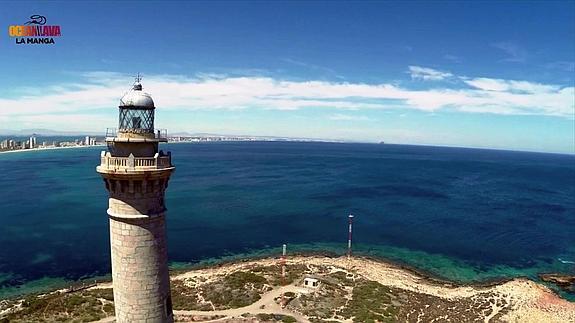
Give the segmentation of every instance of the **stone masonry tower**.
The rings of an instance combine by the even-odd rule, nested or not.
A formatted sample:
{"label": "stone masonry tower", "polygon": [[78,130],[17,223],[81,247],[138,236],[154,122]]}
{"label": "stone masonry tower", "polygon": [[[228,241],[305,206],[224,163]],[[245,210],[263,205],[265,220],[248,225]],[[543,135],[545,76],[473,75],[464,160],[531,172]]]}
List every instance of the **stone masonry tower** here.
{"label": "stone masonry tower", "polygon": [[106,137],[108,151],[102,151],[100,165],[96,168],[103,178],[106,188],[109,193],[109,207],[107,211],[109,217],[113,286],[116,322],[172,322],[173,318],[167,260],[167,248],[165,218],[166,212],[164,196],[170,176],[175,168],[171,163],[171,154],[159,150],[159,142],[167,142],[167,131],[154,130],[154,103],[149,94],[142,92],[139,75],[132,89],[121,98],[119,109],[119,123],[118,130],[108,129]]}

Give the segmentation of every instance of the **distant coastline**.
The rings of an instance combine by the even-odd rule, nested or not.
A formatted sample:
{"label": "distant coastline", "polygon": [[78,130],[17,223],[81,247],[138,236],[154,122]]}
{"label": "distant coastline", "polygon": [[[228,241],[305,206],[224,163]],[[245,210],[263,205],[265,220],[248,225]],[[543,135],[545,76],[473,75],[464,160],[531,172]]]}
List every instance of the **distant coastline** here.
{"label": "distant coastline", "polygon": [[40,147],[36,148],[24,149],[18,149],[10,150],[0,151],[0,154],[8,153],[12,153],[34,151],[41,151],[52,150],[67,149],[80,148],[101,147],[105,147],[105,145],[104,145],[98,144],[100,145],[92,145],[88,146],[84,145],[71,146],[55,147],[44,147],[40,148]]}
{"label": "distant coastline", "polygon": [[[230,135],[203,133],[194,134],[190,133],[175,133],[169,134],[168,143],[176,143],[185,142],[189,143],[216,142],[296,142],[339,143],[364,144],[378,144],[384,146],[402,145],[407,146],[416,146],[446,148],[473,149],[527,153],[535,153],[559,155],[563,155],[575,157],[575,146],[569,151],[540,150],[525,148],[497,147],[489,146],[463,146],[452,144],[405,142],[390,142],[386,140],[363,140],[341,139],[317,138],[295,137],[269,136],[243,135]],[[10,136],[25,137],[31,133],[35,133],[40,137],[75,137],[89,135],[97,138],[101,138],[102,134],[94,132],[88,132],[84,133],[76,132],[61,132],[43,129],[28,129],[23,130],[19,133],[15,131],[9,132],[4,132],[0,134],[0,138]],[[6,151],[0,151],[1,153]]]}

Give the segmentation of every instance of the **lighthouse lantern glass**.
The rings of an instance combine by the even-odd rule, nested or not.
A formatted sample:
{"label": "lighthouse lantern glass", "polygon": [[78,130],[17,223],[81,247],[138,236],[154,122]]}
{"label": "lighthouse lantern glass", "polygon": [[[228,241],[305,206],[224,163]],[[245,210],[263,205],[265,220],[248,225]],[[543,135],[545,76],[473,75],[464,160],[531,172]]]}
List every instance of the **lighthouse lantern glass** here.
{"label": "lighthouse lantern glass", "polygon": [[154,110],[145,108],[125,107],[120,107],[119,124],[119,132],[144,133],[153,133],[154,129]]}

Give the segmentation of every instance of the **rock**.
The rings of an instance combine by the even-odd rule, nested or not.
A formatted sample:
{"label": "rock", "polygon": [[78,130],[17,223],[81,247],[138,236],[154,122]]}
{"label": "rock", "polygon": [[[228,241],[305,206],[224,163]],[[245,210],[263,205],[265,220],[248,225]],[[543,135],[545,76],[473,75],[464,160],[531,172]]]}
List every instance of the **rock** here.
{"label": "rock", "polygon": [[571,275],[552,273],[546,274],[540,274],[538,275],[541,280],[552,283],[556,285],[562,289],[568,292],[575,292],[575,276]]}

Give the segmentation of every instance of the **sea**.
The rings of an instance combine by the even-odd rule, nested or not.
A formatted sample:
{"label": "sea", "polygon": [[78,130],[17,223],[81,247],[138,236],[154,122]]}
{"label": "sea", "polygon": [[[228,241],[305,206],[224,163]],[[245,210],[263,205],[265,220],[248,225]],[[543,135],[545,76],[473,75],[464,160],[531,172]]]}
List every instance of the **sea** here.
{"label": "sea", "polygon": [[[439,278],[461,283],[477,283],[523,276],[538,281],[537,273],[575,274],[575,156],[569,155],[479,149],[379,144],[285,142],[208,142],[164,144],[162,150],[171,151],[176,168],[166,194],[170,267],[178,269],[252,257],[279,256],[282,244],[287,244],[288,254],[307,253],[345,254],[348,235],[348,215],[353,213],[353,253],[394,262]],[[106,191],[102,180],[95,170],[103,146],[86,148],[46,150],[0,154],[0,299],[67,286],[81,280],[109,278],[111,270]],[[575,301],[575,295],[561,292],[562,297]]]}

